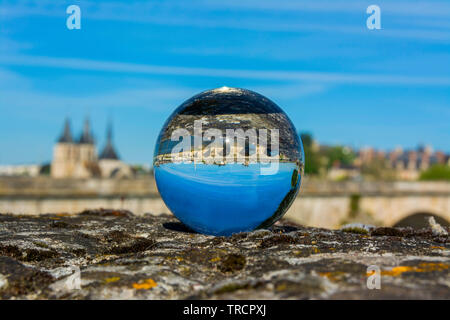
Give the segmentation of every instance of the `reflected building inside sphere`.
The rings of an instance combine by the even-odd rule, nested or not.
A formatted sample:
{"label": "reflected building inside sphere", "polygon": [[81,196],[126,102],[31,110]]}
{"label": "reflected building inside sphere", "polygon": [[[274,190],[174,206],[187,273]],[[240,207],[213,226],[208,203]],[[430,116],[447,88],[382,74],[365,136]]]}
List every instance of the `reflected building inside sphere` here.
{"label": "reflected building inside sphere", "polygon": [[186,101],[173,112],[164,125],[159,135],[155,150],[154,161],[154,170],[157,186],[162,198],[167,206],[178,219],[197,232],[215,235],[228,235],[270,226],[284,215],[299,191],[304,164],[304,155],[301,141],[294,126],[285,113],[273,102],[261,95],[248,90],[224,87],[203,92]]}

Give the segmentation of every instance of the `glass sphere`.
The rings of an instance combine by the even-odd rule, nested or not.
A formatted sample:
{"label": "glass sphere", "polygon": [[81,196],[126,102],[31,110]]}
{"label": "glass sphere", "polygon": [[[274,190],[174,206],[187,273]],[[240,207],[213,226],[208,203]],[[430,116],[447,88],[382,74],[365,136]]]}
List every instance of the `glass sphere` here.
{"label": "glass sphere", "polygon": [[159,135],[155,149],[153,165],[157,188],[165,204],[180,221],[197,232],[214,235],[225,235],[269,227],[283,216],[294,200],[299,190],[304,166],[304,156],[302,143],[293,124],[284,112],[274,103],[260,94],[244,89],[224,87],[203,92],[187,100],[175,110],[165,123]]}

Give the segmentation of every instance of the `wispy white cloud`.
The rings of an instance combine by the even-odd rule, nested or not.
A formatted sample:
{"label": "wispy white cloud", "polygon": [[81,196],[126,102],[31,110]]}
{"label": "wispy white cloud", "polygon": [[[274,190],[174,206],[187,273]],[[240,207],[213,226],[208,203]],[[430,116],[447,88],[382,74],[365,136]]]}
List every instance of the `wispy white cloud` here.
{"label": "wispy white cloud", "polygon": [[[226,11],[269,11],[308,12],[312,13],[316,12],[359,13],[364,11],[371,2],[358,0],[318,0],[314,1],[306,0],[248,0],[244,1],[236,0],[219,1],[215,0],[197,0],[143,1],[106,2],[94,1],[81,1],[76,2],[80,6],[97,15],[103,14],[103,18],[109,17],[118,18],[120,12],[127,14],[134,13],[139,16],[150,15],[155,12],[180,12],[193,11],[200,12],[221,10]],[[450,5],[449,1],[437,0],[421,1],[399,0],[394,1],[379,0],[377,3],[386,13],[405,16],[430,16],[435,17],[450,16]],[[4,0],[0,12],[11,15],[29,15],[33,14],[46,15],[60,14],[59,9],[68,3],[49,0],[34,0],[18,1]]]}
{"label": "wispy white cloud", "polygon": [[[145,108],[154,112],[166,112],[168,108],[172,108],[191,96],[199,92],[201,89],[178,86],[172,86],[164,84],[159,86],[155,85],[146,87],[142,86],[138,88],[125,88],[118,90],[108,90],[98,93],[92,93],[80,95],[75,92],[69,94],[63,93],[46,92],[35,88],[31,85],[29,80],[13,73],[6,73],[0,70],[0,106],[23,113],[33,109],[38,110],[56,110],[62,108],[70,109],[83,108]],[[4,83],[12,80],[14,81],[11,86],[3,86]],[[27,86],[25,90],[23,86]]]}
{"label": "wispy white cloud", "polygon": [[[167,112],[188,98],[206,89],[179,85],[173,85],[165,83],[151,82],[144,79],[135,79],[132,86],[127,86],[121,89],[104,90],[100,92],[85,93],[81,95],[75,92],[69,93],[59,93],[43,91],[35,87],[31,79],[6,69],[0,68],[0,108],[8,108],[8,110],[16,110],[23,117],[31,110],[51,110],[85,108],[89,109],[96,108],[144,108],[153,112]],[[271,97],[276,100],[297,98],[316,94],[324,92],[328,87],[324,84],[304,83],[291,83],[284,85],[263,85],[249,86],[250,89]],[[48,117],[48,112],[42,112],[43,117]],[[36,116],[33,112],[32,117]],[[108,74],[103,76],[107,78]]]}
{"label": "wispy white cloud", "polygon": [[183,101],[187,97],[191,96],[199,91],[198,90],[178,88],[174,87],[158,88],[117,90],[113,92],[107,92],[100,94],[85,95],[81,96],[64,94],[55,94],[32,90],[27,91],[13,90],[0,90],[0,104],[9,108],[28,108],[51,109],[64,107],[69,109],[73,108],[84,107],[94,108],[98,107],[109,108],[125,107],[130,108],[146,108],[158,112],[167,110],[168,106],[172,106]]}
{"label": "wispy white cloud", "polygon": [[384,85],[419,85],[450,86],[450,77],[446,76],[439,77],[431,76],[410,76],[390,74],[358,74],[302,71],[268,70],[256,70],[234,69],[182,67],[140,64],[119,62],[66,58],[45,57],[39,56],[0,56],[0,64],[7,65],[59,68],[94,71],[124,73],[162,75],[189,76],[212,77],[233,78],[287,81],[309,81],[321,83],[375,84]]}
{"label": "wispy white cloud", "polygon": [[[88,19],[136,22],[170,26],[185,26],[205,28],[222,28],[274,32],[320,32],[361,35],[365,35],[365,9],[369,3],[358,1],[280,1],[276,0],[240,1],[234,0],[228,1],[202,0],[180,1],[171,0],[166,2],[135,1],[131,2],[103,2],[79,1],[83,17]],[[450,16],[450,3],[440,1],[416,2],[412,3],[404,1],[386,2],[382,1],[382,16],[388,14],[390,27],[382,31],[382,36],[395,38],[418,39],[425,41],[441,41],[450,42],[450,31],[446,22]],[[59,17],[65,13],[63,4],[53,1],[41,0],[22,2],[5,2],[0,8],[0,15],[4,19],[10,19],[32,15]],[[331,13],[340,14],[351,14],[352,18],[345,16],[340,19],[329,19],[329,16],[323,16]],[[432,20],[421,19],[421,24],[416,26],[414,22],[416,18],[427,18]],[[214,15],[219,9],[223,14],[218,18]],[[301,19],[295,14],[306,13]],[[415,19],[408,19],[405,24],[404,17]],[[282,14],[273,14],[275,11]],[[437,21],[443,21],[440,25]]]}
{"label": "wispy white cloud", "polygon": [[256,86],[249,88],[255,91],[260,92],[266,96],[270,97],[274,97],[274,99],[293,99],[300,98],[308,96],[315,95],[322,93],[326,91],[330,88],[329,84],[316,83],[306,82],[297,83],[284,85]]}
{"label": "wispy white cloud", "polygon": [[33,48],[33,46],[31,43],[22,41],[16,41],[6,36],[2,36],[0,32],[0,54],[9,54],[16,53]]}
{"label": "wispy white cloud", "polygon": [[31,86],[31,82],[29,79],[22,76],[16,73],[4,68],[0,68],[0,88],[3,90],[12,90],[10,89],[19,90],[28,90]]}
{"label": "wispy white cloud", "polygon": [[[294,1],[290,0],[248,0],[244,1],[236,0],[221,1],[209,0],[199,0],[203,5],[210,8],[258,10],[311,12],[327,12],[356,13],[365,12],[365,10],[372,2],[357,0],[322,0],[318,1],[298,0]],[[407,1],[403,0],[391,1],[378,0],[377,3],[385,13],[406,16],[431,16],[435,17],[450,16],[450,3],[447,1]]]}
{"label": "wispy white cloud", "polygon": [[[38,116],[40,114],[44,118],[52,115],[52,111],[61,109],[72,110],[79,108],[87,109],[100,108],[144,108],[152,112],[162,112],[166,113],[168,109],[173,108],[189,97],[201,91],[200,88],[172,85],[164,83],[154,82],[150,82],[144,79],[137,79],[127,86],[121,89],[106,89],[99,92],[94,91],[89,93],[80,94],[75,91],[69,93],[50,91],[45,91],[38,88],[32,79],[23,76],[18,73],[10,71],[4,68],[0,68],[0,110],[5,107],[10,114],[13,113],[25,118]],[[33,110],[42,110],[38,113],[29,111]],[[105,74],[104,79],[109,78]]]}

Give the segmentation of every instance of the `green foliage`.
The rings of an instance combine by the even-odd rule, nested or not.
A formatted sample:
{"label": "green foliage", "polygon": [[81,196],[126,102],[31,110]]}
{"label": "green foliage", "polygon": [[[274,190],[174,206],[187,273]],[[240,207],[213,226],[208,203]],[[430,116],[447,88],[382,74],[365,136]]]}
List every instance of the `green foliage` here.
{"label": "green foliage", "polygon": [[450,181],[450,166],[446,165],[439,164],[431,166],[428,170],[427,170],[421,173],[419,180],[441,180]]}
{"label": "green foliage", "polygon": [[305,156],[305,173],[308,174],[317,174],[319,173],[320,165],[320,156],[318,152],[313,148],[313,139],[311,134],[309,133],[301,133],[300,136],[303,143],[304,150]]}
{"label": "green foliage", "polygon": [[311,148],[313,143],[313,139],[311,134],[306,132],[305,133],[301,133],[300,135],[304,148]]}
{"label": "green foliage", "polygon": [[396,174],[394,169],[388,167],[385,159],[376,158],[372,160],[372,161],[368,163],[364,163],[361,167],[361,173],[367,178],[379,180],[379,179],[386,180],[395,180]]}
{"label": "green foliage", "polygon": [[367,235],[369,233],[366,229],[358,227],[350,227],[342,229],[343,232],[345,232],[359,234]]}
{"label": "green foliage", "polygon": [[354,152],[350,149],[346,147],[340,146],[334,146],[336,147],[332,147],[325,152],[325,156],[327,157],[328,161],[327,167],[330,168],[335,162],[339,162],[339,163],[344,165],[348,165],[352,164],[355,158],[355,156]]}
{"label": "green foliage", "polygon": [[297,185],[298,179],[298,170],[296,169],[294,169],[293,174],[291,178],[291,187],[293,188]]}
{"label": "green foliage", "polygon": [[153,173],[153,169],[149,169],[141,165],[133,165],[132,168],[135,174],[138,175],[152,175]]}
{"label": "green foliage", "polygon": [[39,174],[42,175],[50,175],[51,169],[51,164],[47,163],[41,166]]}
{"label": "green foliage", "polygon": [[305,173],[315,175],[319,174],[322,170],[320,169],[330,168],[334,162],[338,161],[344,165],[351,165],[355,159],[355,155],[352,150],[346,147],[341,146],[337,146],[326,149],[321,151],[313,145],[313,138],[311,134],[305,132],[300,134],[301,140],[302,140],[305,154]]}
{"label": "green foliage", "polygon": [[359,210],[360,195],[358,194],[352,194],[350,198],[350,215],[351,217],[355,217],[358,214]]}

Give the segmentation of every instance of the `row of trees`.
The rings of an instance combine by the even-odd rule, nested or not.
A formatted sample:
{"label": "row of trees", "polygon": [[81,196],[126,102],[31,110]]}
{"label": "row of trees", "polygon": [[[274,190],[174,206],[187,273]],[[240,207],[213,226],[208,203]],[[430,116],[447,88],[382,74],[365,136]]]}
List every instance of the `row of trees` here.
{"label": "row of trees", "polygon": [[421,173],[419,180],[437,180],[450,181],[450,166],[448,165],[444,165],[438,164],[432,166],[427,170]]}
{"label": "row of trees", "polygon": [[[313,137],[310,133],[305,132],[300,134],[303,144],[305,155],[305,173],[309,175],[315,175],[317,176],[324,175],[334,164],[339,163],[341,167],[352,166],[357,156],[353,150],[343,146],[333,146],[318,148],[314,146]],[[394,169],[388,168],[386,161],[382,159],[375,159],[369,163],[362,164],[360,171],[362,175],[369,178],[378,179],[392,180],[396,177]],[[450,165],[436,164],[421,173],[419,180],[439,180],[450,181]]]}
{"label": "row of trees", "polygon": [[312,134],[308,133],[301,133],[300,136],[302,140],[305,154],[305,163],[306,161],[305,170],[306,174],[318,175],[331,168],[337,162],[342,165],[347,166],[352,165],[356,155],[352,150],[346,147],[340,146],[335,146],[318,149],[314,147]]}

